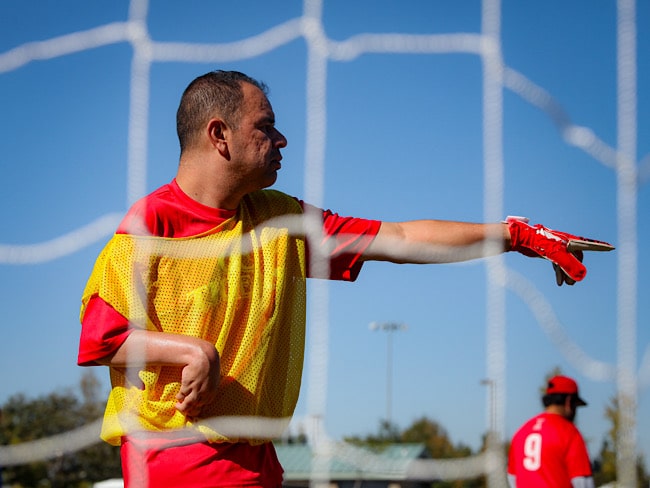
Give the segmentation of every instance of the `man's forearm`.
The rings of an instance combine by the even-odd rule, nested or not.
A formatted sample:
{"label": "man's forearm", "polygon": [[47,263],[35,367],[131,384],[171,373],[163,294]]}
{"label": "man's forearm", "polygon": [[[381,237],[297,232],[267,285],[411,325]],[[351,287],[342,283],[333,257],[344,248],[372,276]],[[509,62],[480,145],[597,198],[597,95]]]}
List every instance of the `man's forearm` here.
{"label": "man's forearm", "polygon": [[364,254],[363,260],[389,261],[399,263],[439,263],[463,261],[498,254],[510,249],[510,236],[507,225],[501,223],[485,224],[432,220],[421,220],[395,223],[383,222],[375,239]]}
{"label": "man's forearm", "polygon": [[219,359],[215,346],[204,340],[187,336],[154,331],[134,330],[116,352],[97,361],[102,364],[115,367],[124,367],[148,364],[155,365],[173,365],[184,366],[203,357],[208,363]]}
{"label": "man's forearm", "polygon": [[571,479],[572,488],[594,488],[595,485],[592,477],[590,476],[587,476],[583,477],[576,477]]}

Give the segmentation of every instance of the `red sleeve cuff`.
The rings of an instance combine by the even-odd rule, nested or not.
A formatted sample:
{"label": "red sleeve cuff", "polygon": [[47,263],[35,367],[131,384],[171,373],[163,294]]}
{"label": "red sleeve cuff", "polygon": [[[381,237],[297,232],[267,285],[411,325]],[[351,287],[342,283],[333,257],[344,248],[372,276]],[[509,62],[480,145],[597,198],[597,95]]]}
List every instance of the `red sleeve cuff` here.
{"label": "red sleeve cuff", "polygon": [[81,366],[96,366],[101,364],[96,361],[115,352],[124,342],[133,329],[129,328],[129,321],[98,296],[92,296],[88,304],[83,317],[77,364]]}

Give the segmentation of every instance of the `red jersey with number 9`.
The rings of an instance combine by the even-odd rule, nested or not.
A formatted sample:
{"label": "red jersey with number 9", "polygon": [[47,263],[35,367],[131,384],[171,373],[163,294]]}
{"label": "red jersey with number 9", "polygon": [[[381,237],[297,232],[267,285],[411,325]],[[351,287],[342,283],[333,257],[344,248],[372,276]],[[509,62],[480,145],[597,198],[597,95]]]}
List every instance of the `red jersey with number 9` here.
{"label": "red jersey with number 9", "polygon": [[513,437],[509,453],[508,474],[516,478],[516,487],[537,488],[571,488],[571,479],[578,477],[589,477],[592,473],[590,460],[583,437],[572,422],[557,414],[547,413],[541,413],[528,421],[519,429]]}

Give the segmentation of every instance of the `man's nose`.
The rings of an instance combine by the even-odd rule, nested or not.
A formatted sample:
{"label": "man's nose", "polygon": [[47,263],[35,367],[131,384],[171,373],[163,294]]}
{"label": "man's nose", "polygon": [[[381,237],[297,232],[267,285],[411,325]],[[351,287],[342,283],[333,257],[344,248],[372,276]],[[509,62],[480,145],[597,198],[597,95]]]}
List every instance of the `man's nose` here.
{"label": "man's nose", "polygon": [[286,138],[281,132],[276,129],[275,146],[279,148],[283,148],[286,147],[288,142]]}

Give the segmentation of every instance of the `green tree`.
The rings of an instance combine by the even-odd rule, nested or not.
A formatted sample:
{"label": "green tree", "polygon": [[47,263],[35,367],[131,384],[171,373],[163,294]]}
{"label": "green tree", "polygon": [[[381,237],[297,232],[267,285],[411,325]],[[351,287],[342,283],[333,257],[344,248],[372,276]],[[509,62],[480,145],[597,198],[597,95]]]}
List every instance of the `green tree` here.
{"label": "green tree", "polygon": [[[609,404],[606,406],[604,416],[610,422],[610,427],[602,443],[598,456],[594,461],[594,479],[596,486],[617,480],[617,465],[616,461],[617,455],[617,442],[619,430],[619,424],[620,410],[617,397],[612,397]],[[637,484],[639,488],[647,486],[650,480],[642,457],[638,455],[636,464],[637,474]]]}
{"label": "green tree", "polygon": [[[429,453],[433,459],[444,459],[467,457],[472,455],[472,449],[466,445],[460,444],[454,445],[450,439],[446,430],[440,424],[425,417],[416,420],[406,429],[401,433],[401,441],[410,443],[415,442],[419,442],[424,443]],[[481,487],[485,486],[485,481],[482,477],[477,479],[445,481],[436,481],[430,484],[432,488],[468,488]]]}
{"label": "green tree", "polygon": [[544,396],[546,392],[549,380],[554,377],[564,375],[564,374],[559,366],[555,366],[554,368],[547,373],[542,384],[540,386],[539,390],[541,399]]}
{"label": "green tree", "polygon": [[[76,456],[85,474],[85,479],[93,482],[113,478],[122,478],[119,447],[111,446],[98,438],[96,445],[77,452]],[[105,404],[105,398],[101,393],[101,385],[91,368],[84,370],[80,383],[80,388],[83,400],[79,414],[83,421],[83,425],[88,424],[102,417]]]}
{"label": "green tree", "polygon": [[403,431],[400,437],[401,442],[421,442],[425,444],[432,458],[451,458],[464,457],[468,456],[472,453],[470,448],[461,444],[455,446],[450,440],[447,432],[440,424],[425,417],[423,417],[413,422],[410,427]]}
{"label": "green tree", "polygon": [[379,451],[391,444],[399,443],[401,439],[398,426],[386,420],[381,420],[377,434],[370,434],[364,437],[354,436],[344,437],[344,440],[349,443],[360,446],[365,446]]}
{"label": "green tree", "polygon": [[[78,398],[73,390],[66,390],[30,399],[21,393],[10,397],[2,407],[2,415],[0,419],[0,445],[11,445],[45,438],[81,427],[95,420],[101,416],[103,402],[99,399],[99,383],[91,370],[86,370],[81,380],[82,399]],[[119,449],[105,444],[98,437],[97,444],[77,452],[64,454],[54,454],[51,458],[23,465],[5,467],[2,474],[4,486],[20,488],[42,487],[59,488],[86,488],[94,482],[111,477],[121,477]]]}

